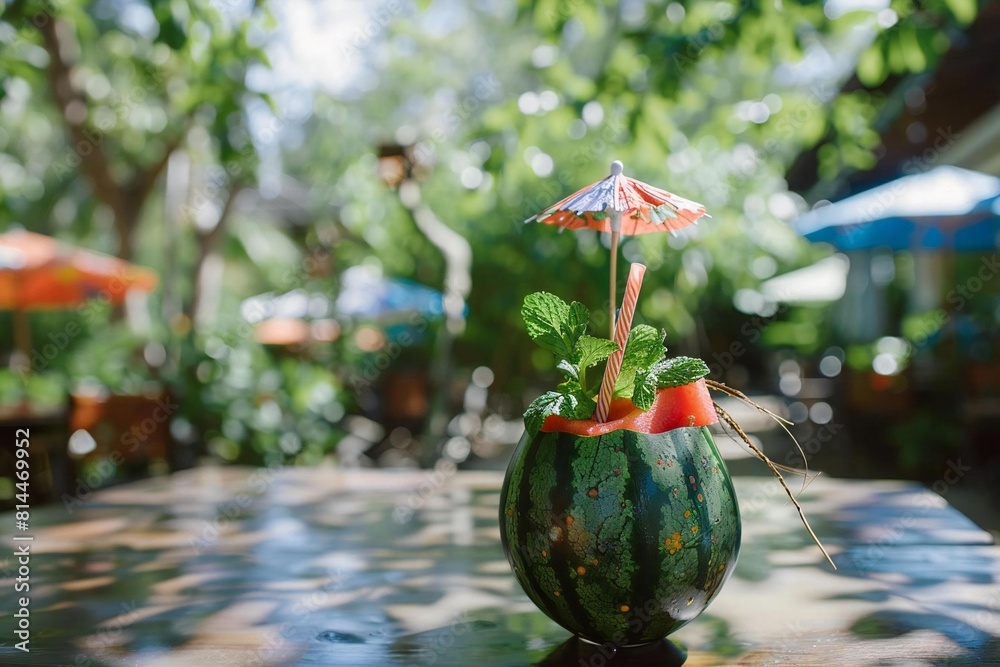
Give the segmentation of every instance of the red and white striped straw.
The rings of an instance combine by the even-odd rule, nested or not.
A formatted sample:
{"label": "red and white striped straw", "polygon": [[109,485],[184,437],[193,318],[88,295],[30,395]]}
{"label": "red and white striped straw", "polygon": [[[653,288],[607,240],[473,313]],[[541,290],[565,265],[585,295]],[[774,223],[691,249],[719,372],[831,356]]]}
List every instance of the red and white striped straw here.
{"label": "red and white striped straw", "polygon": [[594,418],[599,422],[606,422],[615,385],[620,372],[624,353],[638,297],[646,267],[639,263],[631,263],[630,270],[622,305],[616,322],[615,341],[620,348],[610,355],[604,373]]}

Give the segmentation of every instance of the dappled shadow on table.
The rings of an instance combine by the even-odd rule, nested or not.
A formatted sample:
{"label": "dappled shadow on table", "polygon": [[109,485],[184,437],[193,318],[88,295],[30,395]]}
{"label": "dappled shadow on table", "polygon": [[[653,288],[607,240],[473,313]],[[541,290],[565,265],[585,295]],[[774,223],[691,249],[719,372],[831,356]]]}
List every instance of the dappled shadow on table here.
{"label": "dappled shadow on table", "polygon": [[[500,547],[496,513],[499,479],[495,474],[465,474],[435,482],[428,473],[352,474],[327,470],[257,470],[231,468],[199,470],[104,491],[74,509],[71,516],[57,506],[37,513],[32,597],[35,647],[30,656],[0,651],[27,664],[218,664],[306,664],[567,665],[601,663],[610,657],[569,641],[569,634],[536,610],[515,584]],[[801,496],[807,513],[841,568],[831,572],[769,480],[739,479],[737,485],[744,513],[745,545],[735,574],[706,613],[672,637],[689,652],[688,665],[790,661],[796,664],[874,664],[894,658],[918,663],[996,657],[1000,622],[999,557],[986,538],[958,514],[910,484],[818,481]],[[13,586],[3,585],[0,601],[9,605]],[[658,664],[671,664],[665,652]]]}

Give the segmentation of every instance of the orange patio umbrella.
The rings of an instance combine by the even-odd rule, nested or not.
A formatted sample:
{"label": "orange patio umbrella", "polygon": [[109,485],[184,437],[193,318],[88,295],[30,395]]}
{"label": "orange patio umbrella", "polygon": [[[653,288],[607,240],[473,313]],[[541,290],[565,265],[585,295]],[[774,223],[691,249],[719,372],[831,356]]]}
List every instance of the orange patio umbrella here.
{"label": "orange patio umbrella", "polygon": [[709,217],[703,205],[629,177],[623,176],[623,164],[616,159],[611,165],[611,175],[602,180],[587,186],[525,221],[542,223],[572,229],[586,228],[611,234],[610,317],[610,338],[615,338],[615,324],[617,249],[620,234],[631,235],[668,231],[672,233],[696,222],[702,217]]}
{"label": "orange patio umbrella", "polygon": [[16,230],[0,235],[0,309],[13,311],[15,323],[15,340],[17,348],[29,358],[31,345],[28,311],[64,310],[78,307],[90,299],[98,298],[114,305],[122,304],[129,289],[151,291],[157,286],[158,278],[154,272],[108,255],[74,247],[51,237],[22,230]]}

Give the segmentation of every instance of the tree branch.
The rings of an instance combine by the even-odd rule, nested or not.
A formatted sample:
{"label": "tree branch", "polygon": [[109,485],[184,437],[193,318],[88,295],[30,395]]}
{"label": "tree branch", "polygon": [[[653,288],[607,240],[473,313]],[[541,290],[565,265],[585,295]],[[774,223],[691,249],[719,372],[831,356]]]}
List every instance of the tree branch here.
{"label": "tree branch", "polygon": [[140,208],[145,201],[166,167],[172,154],[178,149],[183,142],[189,129],[185,120],[185,127],[173,138],[167,142],[159,159],[151,165],[138,170],[133,179],[130,191]]}
{"label": "tree branch", "polygon": [[225,230],[226,223],[230,215],[236,199],[244,186],[242,182],[238,181],[234,181],[231,186],[229,192],[221,210],[217,224],[210,230],[203,233],[199,233],[199,245],[211,251],[218,242]]}
{"label": "tree branch", "polygon": [[99,132],[89,131],[86,122],[88,114],[87,101],[84,95],[74,88],[72,81],[72,65],[65,60],[66,42],[56,18],[50,13],[39,14],[44,20],[39,19],[36,24],[42,37],[43,45],[49,57],[47,73],[52,95],[70,139],[70,149],[79,159],[79,170],[89,181],[96,197],[114,211],[116,227],[124,223],[122,213],[124,205],[123,192],[113,176],[103,145],[103,135]]}
{"label": "tree branch", "polygon": [[245,185],[240,181],[234,181],[231,186],[218,218],[216,225],[210,230],[206,232],[199,232],[197,236],[198,244],[198,252],[194,272],[195,278],[191,298],[186,313],[193,323],[199,318],[199,314],[208,286],[206,282],[206,265],[209,259],[216,251],[218,245],[225,232],[236,199]]}

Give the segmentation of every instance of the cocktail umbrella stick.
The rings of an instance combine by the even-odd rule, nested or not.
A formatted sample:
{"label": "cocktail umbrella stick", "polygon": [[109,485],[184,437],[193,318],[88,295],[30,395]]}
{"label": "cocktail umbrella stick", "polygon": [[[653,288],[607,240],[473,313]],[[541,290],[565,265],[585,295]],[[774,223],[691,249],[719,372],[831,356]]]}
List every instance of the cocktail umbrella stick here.
{"label": "cocktail umbrella stick", "polygon": [[610,215],[611,221],[610,291],[609,298],[609,338],[613,340],[615,333],[615,315],[617,299],[617,260],[619,239],[621,223],[621,211],[613,210]]}

